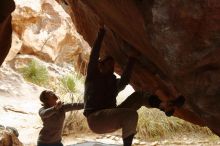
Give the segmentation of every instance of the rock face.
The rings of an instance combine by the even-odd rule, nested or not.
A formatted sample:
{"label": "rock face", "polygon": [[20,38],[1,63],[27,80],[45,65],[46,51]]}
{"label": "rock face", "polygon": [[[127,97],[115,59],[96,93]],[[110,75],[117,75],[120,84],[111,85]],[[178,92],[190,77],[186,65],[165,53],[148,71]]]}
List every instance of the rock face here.
{"label": "rock face", "polygon": [[84,67],[88,59],[89,53],[89,46],[76,31],[70,17],[56,1],[52,0],[29,0],[23,1],[19,0],[15,0],[16,8],[12,15],[13,37],[12,45],[11,50],[6,60],[9,61],[13,59],[18,53],[35,55],[44,60],[51,62],[61,63],[66,62],[73,62],[73,60],[78,68],[80,65],[76,62],[83,62]]}
{"label": "rock face", "polygon": [[219,90],[220,86],[220,61],[218,57],[220,54],[220,0],[125,0],[66,0],[64,1],[58,0],[66,10],[71,15],[72,19],[76,26],[78,31],[91,46],[95,39],[100,22],[104,22],[108,29],[103,45],[102,54],[112,55],[118,64],[117,68],[117,72],[121,73],[121,69],[126,63],[128,56],[133,55],[138,56],[138,62],[134,70],[131,83],[136,90],[144,90],[154,92],[159,88],[162,89],[170,99],[182,93],[186,98],[186,103],[185,107],[176,111],[175,115],[194,123],[207,126],[220,136],[220,103],[220,94]]}
{"label": "rock face", "polygon": [[18,135],[17,131],[12,131],[17,129],[10,127],[12,128],[6,128],[8,127],[4,128],[6,127],[0,125],[0,145],[3,146],[23,146],[23,144],[19,141],[18,137],[17,133]]}
{"label": "rock face", "polygon": [[1,49],[0,58],[0,65],[2,64],[8,53],[11,46],[11,36],[12,32],[11,19],[11,12],[14,11],[15,7],[15,4],[13,0],[9,0],[5,1],[1,1],[0,4],[0,51]]}

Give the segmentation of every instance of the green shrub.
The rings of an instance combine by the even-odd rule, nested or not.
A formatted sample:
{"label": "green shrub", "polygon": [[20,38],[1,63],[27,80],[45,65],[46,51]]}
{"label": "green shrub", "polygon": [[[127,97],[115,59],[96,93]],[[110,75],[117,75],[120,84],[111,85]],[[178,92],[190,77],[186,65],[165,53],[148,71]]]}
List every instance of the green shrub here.
{"label": "green shrub", "polygon": [[48,71],[46,67],[42,65],[40,65],[37,61],[33,60],[27,64],[27,66],[20,69],[19,70],[22,74],[25,79],[26,80],[35,84],[40,85],[45,85],[47,83],[49,75],[48,76]]}
{"label": "green shrub", "polygon": [[[61,94],[62,101],[69,103],[73,102],[74,103],[83,102],[83,97],[84,81],[84,77],[79,75],[78,76],[77,73],[73,73],[65,75],[64,76],[60,78],[60,83],[58,89],[57,87],[57,91],[60,95]],[[75,133],[83,133],[81,132],[87,133],[89,130],[86,119],[85,118],[82,113],[82,111],[70,111],[66,116],[65,123],[64,121],[63,135],[67,135]]]}
{"label": "green shrub", "polygon": [[64,92],[68,93],[72,93],[76,92],[76,87],[75,80],[73,76],[74,75],[67,75],[62,78],[61,79],[62,84],[64,88],[63,87],[64,91]]}
{"label": "green shrub", "polygon": [[82,76],[77,76],[77,74],[73,72],[74,73],[64,75],[63,77],[59,78],[59,83],[57,83],[55,91],[64,99],[61,100],[68,102],[82,102],[83,98],[84,88],[84,77]]}

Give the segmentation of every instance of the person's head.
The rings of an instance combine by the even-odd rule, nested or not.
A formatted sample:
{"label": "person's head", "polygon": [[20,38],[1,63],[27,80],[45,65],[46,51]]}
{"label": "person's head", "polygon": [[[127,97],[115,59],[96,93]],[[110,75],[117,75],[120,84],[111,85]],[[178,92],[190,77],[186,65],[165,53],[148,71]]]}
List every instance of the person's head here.
{"label": "person's head", "polygon": [[58,98],[55,94],[56,93],[52,93],[54,92],[48,90],[44,90],[40,95],[40,100],[43,104],[43,106],[51,107],[55,105],[56,105],[56,100],[57,102]]}
{"label": "person's head", "polygon": [[106,74],[113,74],[114,72],[114,65],[115,63],[113,57],[109,56],[107,57],[106,57],[103,59],[99,61],[99,69],[101,73]]}

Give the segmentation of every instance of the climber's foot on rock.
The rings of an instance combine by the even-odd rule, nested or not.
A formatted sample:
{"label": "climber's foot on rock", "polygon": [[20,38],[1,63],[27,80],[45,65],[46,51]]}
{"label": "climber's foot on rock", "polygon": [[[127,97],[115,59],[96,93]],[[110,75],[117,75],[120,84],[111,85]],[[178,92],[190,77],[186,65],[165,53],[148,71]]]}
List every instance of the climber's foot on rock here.
{"label": "climber's foot on rock", "polygon": [[170,106],[177,107],[179,108],[183,106],[185,102],[185,97],[183,96],[178,96],[177,98],[169,101]]}
{"label": "climber's foot on rock", "polygon": [[180,96],[175,99],[170,100],[161,104],[161,108],[160,109],[165,112],[166,116],[170,117],[171,116],[175,113],[175,108],[179,108],[183,106],[185,102],[185,100],[184,96]]}

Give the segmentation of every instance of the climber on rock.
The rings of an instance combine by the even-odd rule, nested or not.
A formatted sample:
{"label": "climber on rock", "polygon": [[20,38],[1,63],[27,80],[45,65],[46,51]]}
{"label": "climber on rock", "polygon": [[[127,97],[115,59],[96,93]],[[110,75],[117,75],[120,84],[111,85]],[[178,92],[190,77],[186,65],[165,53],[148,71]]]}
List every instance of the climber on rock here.
{"label": "climber on rock", "polygon": [[116,98],[119,92],[123,90],[129,82],[131,75],[133,67],[136,61],[133,57],[130,57],[122,75],[118,80],[114,74],[114,59],[109,56],[103,59],[99,60],[99,56],[101,45],[103,41],[106,31],[103,25],[99,30],[97,38],[94,43],[91,53],[88,66],[87,72],[87,76],[85,82],[85,88],[84,101],[85,105],[84,110],[84,114],[87,119],[88,124],[91,130],[96,133],[100,134],[113,132],[117,130],[122,128],[122,135],[124,146],[131,146],[133,138],[136,133],[136,129],[138,118],[137,110],[142,106],[157,108],[168,104],[164,104],[156,95],[141,91],[135,92],[128,97],[124,102],[117,106],[116,103]]}
{"label": "climber on rock", "polygon": [[39,114],[43,122],[43,127],[40,132],[39,135],[38,139],[37,146],[63,146],[63,144],[61,142],[61,135],[63,127],[63,125],[65,117],[65,112],[76,110],[80,110],[83,109],[84,105],[83,103],[73,103],[63,104],[58,98],[52,91],[50,91],[46,90],[42,92],[40,96],[40,100],[43,104],[42,103],[43,107],[39,109]]}

